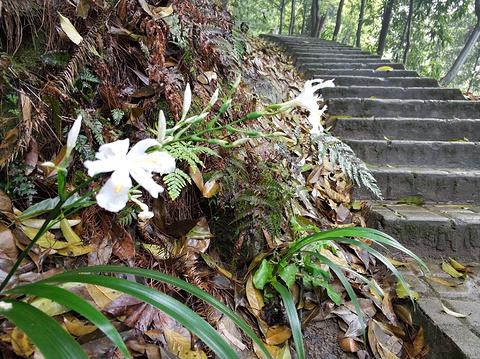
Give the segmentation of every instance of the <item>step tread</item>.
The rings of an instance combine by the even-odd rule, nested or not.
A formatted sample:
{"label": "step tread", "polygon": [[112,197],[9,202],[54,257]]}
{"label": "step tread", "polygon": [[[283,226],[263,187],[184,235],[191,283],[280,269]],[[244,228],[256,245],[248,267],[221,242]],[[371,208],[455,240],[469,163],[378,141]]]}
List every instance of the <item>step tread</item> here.
{"label": "step tread", "polygon": [[434,176],[443,175],[449,176],[453,175],[461,177],[476,178],[480,177],[480,169],[451,168],[437,167],[404,166],[382,165],[372,164],[368,164],[369,169],[374,173],[392,173],[403,174],[407,173],[414,174],[430,175]]}

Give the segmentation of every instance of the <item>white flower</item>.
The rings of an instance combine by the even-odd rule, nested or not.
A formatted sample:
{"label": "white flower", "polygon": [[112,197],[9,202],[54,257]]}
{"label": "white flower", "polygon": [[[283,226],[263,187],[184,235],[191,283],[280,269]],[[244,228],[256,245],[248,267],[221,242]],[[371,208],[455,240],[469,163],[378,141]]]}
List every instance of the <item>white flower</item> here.
{"label": "white flower", "polygon": [[165,141],[166,131],[166,119],[163,110],[160,110],[158,118],[158,125],[157,132],[158,130],[157,140],[159,143],[163,143],[164,139]]}
{"label": "white flower", "polygon": [[12,305],[12,304],[7,302],[1,301],[0,302],[0,310],[4,311],[11,310],[13,306]]}
{"label": "white flower", "polygon": [[154,213],[151,211],[149,209],[147,205],[136,198],[132,196],[131,200],[139,206],[141,210],[142,211],[138,213],[138,216],[139,220],[144,221],[146,221],[154,217]]}
{"label": "white flower", "polygon": [[185,119],[188,113],[191,106],[192,99],[192,95],[191,88],[189,83],[187,83],[187,85],[185,89],[183,102],[182,119],[183,120]]}
{"label": "white flower", "polygon": [[69,156],[71,152],[74,148],[76,144],[79,133],[81,128],[82,117],[80,114],[75,121],[67,136],[67,142],[66,157],[70,157]]}
{"label": "white flower", "polygon": [[314,80],[310,80],[306,82],[304,88],[300,94],[294,99],[285,103],[286,106],[291,107],[300,107],[310,112],[308,119],[312,127],[311,132],[313,134],[317,134],[323,131],[323,127],[321,125],[321,118],[323,114],[327,107],[320,109],[318,105],[318,101],[322,98],[315,94],[319,89],[330,87],[335,87],[333,80],[324,81],[320,79],[316,79]]}
{"label": "white flower", "polygon": [[209,102],[208,106],[211,107],[216,103],[219,97],[219,93],[220,89],[218,88],[217,88],[211,98]]}
{"label": "white flower", "polygon": [[129,191],[132,186],[132,182],[131,177],[141,186],[149,192],[152,197],[157,198],[159,193],[163,192],[164,188],[153,180],[152,175],[154,173],[164,174],[173,172],[175,169],[175,159],[169,154],[165,152],[155,151],[150,153],[146,153],[148,148],[159,145],[157,141],[153,139],[146,139],[141,141],[136,144],[129,150],[129,140],[126,139],[103,145],[96,154],[97,161],[86,161],[84,165],[88,170],[88,174],[91,176],[101,173],[113,172],[96,197],[98,205],[107,210],[113,212],[117,212],[124,208],[129,198]]}

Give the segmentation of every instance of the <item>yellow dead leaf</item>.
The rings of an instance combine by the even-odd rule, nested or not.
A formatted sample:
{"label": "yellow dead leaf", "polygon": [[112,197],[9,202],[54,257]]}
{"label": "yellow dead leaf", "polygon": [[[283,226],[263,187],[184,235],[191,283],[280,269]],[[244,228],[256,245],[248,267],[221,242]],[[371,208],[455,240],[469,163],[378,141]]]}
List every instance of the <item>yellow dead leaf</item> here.
{"label": "yellow dead leaf", "polygon": [[199,349],[195,350],[191,350],[191,339],[173,330],[169,329],[164,329],[164,335],[169,351],[177,357],[181,359],[207,359],[206,353]]}
{"label": "yellow dead leaf", "polygon": [[159,260],[163,260],[167,259],[171,256],[170,255],[165,247],[165,246],[156,245],[152,244],[142,243],[142,245],[146,251],[147,250],[155,259]]}
{"label": "yellow dead leaf", "polygon": [[34,353],[35,349],[33,345],[25,334],[19,329],[16,326],[12,332],[11,331],[10,338],[13,350],[16,354],[22,357],[27,358],[31,356]]}
{"label": "yellow dead leaf", "polygon": [[217,194],[220,188],[220,187],[217,181],[215,180],[210,180],[205,183],[202,193],[203,197],[209,199],[207,198],[211,198]]}
{"label": "yellow dead leaf", "polygon": [[36,298],[29,304],[33,306],[50,316],[54,316],[66,313],[71,310],[51,300],[44,298]]}
{"label": "yellow dead leaf", "polygon": [[406,262],[403,262],[396,260],[392,258],[388,258],[389,262],[396,267],[400,267],[405,266],[409,263]]}
{"label": "yellow dead leaf", "polygon": [[454,311],[448,308],[443,304],[442,305],[442,310],[447,314],[457,318],[465,318],[469,315],[467,315],[460,313]]}
{"label": "yellow dead leaf", "polygon": [[376,67],[376,71],[392,71],[394,70],[393,67],[389,66],[381,66],[377,68]]}
{"label": "yellow dead leaf", "polygon": [[452,267],[458,271],[463,272],[469,271],[468,270],[468,268],[454,259],[452,258],[450,258],[450,263]]}
{"label": "yellow dead leaf", "polygon": [[83,40],[83,38],[78,32],[74,26],[70,21],[69,19],[62,15],[63,14],[58,13],[60,18],[60,25],[62,29],[71,41],[77,45],[79,45]]}
{"label": "yellow dead leaf", "polygon": [[68,247],[63,249],[57,250],[57,253],[63,256],[70,256],[75,257],[87,254],[93,251],[93,247],[89,245],[69,245]]}
{"label": "yellow dead leaf", "polygon": [[95,285],[86,284],[86,287],[89,294],[92,298],[97,306],[101,309],[103,309],[114,300],[121,296],[122,294],[121,292],[111,289]]}
{"label": "yellow dead leaf", "polygon": [[444,286],[451,287],[455,287],[458,285],[445,279],[435,276],[427,276],[427,279],[433,282],[435,282]]}
{"label": "yellow dead leaf", "polygon": [[398,298],[402,299],[406,298],[410,298],[414,300],[418,300],[419,296],[418,292],[414,291],[409,288],[405,288],[403,284],[401,282],[397,282],[396,287],[396,293]]}
{"label": "yellow dead leaf", "polygon": [[460,278],[464,276],[465,275],[459,272],[450,264],[446,262],[443,262],[442,265],[442,270],[454,278]]}
{"label": "yellow dead leaf", "polygon": [[60,227],[63,235],[66,240],[69,244],[70,245],[79,245],[83,244],[83,243],[81,239],[73,230],[69,222],[66,218],[63,218],[60,222]]}
{"label": "yellow dead leaf", "polygon": [[[291,359],[290,352],[288,347],[287,343],[283,348],[278,346],[270,345],[263,343],[273,359]],[[262,359],[266,359],[267,357],[256,343],[253,343],[253,345],[254,351],[258,358]]]}
{"label": "yellow dead leaf", "polygon": [[267,344],[272,345],[279,345],[285,343],[291,336],[291,329],[284,325],[274,325],[276,326],[269,327],[267,331],[265,339]]}
{"label": "yellow dead leaf", "polygon": [[93,332],[97,329],[95,325],[90,325],[85,322],[78,319],[74,317],[65,317],[64,320],[65,327],[69,333],[77,337],[92,333]]}
{"label": "yellow dead leaf", "polygon": [[[68,243],[63,241],[59,241],[55,239],[55,235],[48,231],[37,240],[36,244],[40,247],[44,249],[52,249],[56,250],[61,249],[68,247]],[[37,234],[39,230],[38,229],[25,226],[21,226],[21,229],[30,240],[33,240]]]}
{"label": "yellow dead leaf", "polygon": [[259,317],[261,311],[264,305],[264,302],[263,297],[260,291],[253,286],[253,282],[251,274],[247,279],[246,286],[246,294],[247,300],[254,315],[258,317]]}

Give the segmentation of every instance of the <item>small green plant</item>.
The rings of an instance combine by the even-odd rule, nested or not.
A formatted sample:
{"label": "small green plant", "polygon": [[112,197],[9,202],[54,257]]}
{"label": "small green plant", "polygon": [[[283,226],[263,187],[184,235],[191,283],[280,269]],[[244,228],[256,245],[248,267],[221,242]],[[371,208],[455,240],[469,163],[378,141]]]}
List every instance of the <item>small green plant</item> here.
{"label": "small green plant", "polygon": [[19,199],[26,199],[29,204],[31,204],[33,200],[33,196],[37,195],[37,191],[33,182],[25,173],[27,165],[19,163],[13,163],[8,167],[10,181],[6,183],[4,189],[6,193],[12,195],[12,197]]}

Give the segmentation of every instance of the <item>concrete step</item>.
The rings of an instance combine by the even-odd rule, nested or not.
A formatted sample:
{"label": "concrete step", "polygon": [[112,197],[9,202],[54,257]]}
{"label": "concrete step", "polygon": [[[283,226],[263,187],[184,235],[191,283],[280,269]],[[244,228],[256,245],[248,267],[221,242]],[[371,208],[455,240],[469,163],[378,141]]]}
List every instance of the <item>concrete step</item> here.
{"label": "concrete step", "polygon": [[[463,100],[465,99],[460,90],[456,89],[434,88],[421,88],[386,87],[351,86],[338,86],[333,88],[324,88],[321,92],[324,98],[339,98],[343,97],[352,98],[371,98],[396,99],[423,99],[427,100],[431,99],[442,100]],[[400,70],[398,71],[392,71],[391,73],[400,74],[404,72]],[[352,70],[355,71],[371,71],[373,70]],[[336,70],[331,70],[333,75]],[[376,74],[379,72],[373,71]]]}
{"label": "concrete step", "polygon": [[295,57],[298,61],[309,62],[315,61],[324,58],[328,58],[333,60],[340,59],[349,59],[354,61],[361,60],[381,60],[381,58],[369,55],[370,54],[362,54],[354,53],[350,54],[342,53],[320,52],[317,54],[308,53],[302,54],[298,54]]}
{"label": "concrete step", "polygon": [[[369,99],[347,98],[328,99],[329,115],[360,117],[410,117],[441,118],[446,119],[450,118],[469,119],[480,118],[480,101],[466,101],[454,100],[450,101],[434,100],[409,100],[387,99]],[[334,82],[339,83],[338,78]],[[397,80],[395,77],[389,80]]]}
{"label": "concrete step", "polygon": [[296,63],[301,63],[302,65],[306,65],[312,68],[312,69],[320,67],[325,63],[352,63],[352,61],[358,64],[372,64],[376,63],[381,64],[378,66],[390,66],[390,61],[386,60],[383,60],[375,58],[353,59],[348,57],[340,58],[334,58],[330,56],[325,57],[323,56],[317,56],[313,57],[297,58],[295,60]]}
{"label": "concrete step", "polygon": [[356,139],[358,140],[387,138],[393,140],[423,140],[449,141],[460,140],[466,138],[471,141],[480,141],[480,120],[466,119],[444,119],[422,118],[353,118],[355,117],[344,118],[340,117],[335,119],[333,133],[340,138]]}
{"label": "concrete step", "polygon": [[[428,168],[409,166],[397,167],[379,166],[369,165],[373,175],[377,181],[385,199],[388,200],[398,200],[410,196],[419,196],[428,202],[480,203],[480,170],[472,170],[444,168]],[[355,191],[355,196],[360,199],[372,199],[372,195],[363,188]]]}
{"label": "concrete step", "polygon": [[410,166],[409,165],[421,167],[438,167],[454,169],[460,167],[464,169],[475,169],[480,170],[480,142],[455,142],[433,141],[397,140],[386,140],[382,139],[374,140],[353,140],[349,139],[344,141],[354,150],[358,157],[368,163],[379,165]]}
{"label": "concrete step", "polygon": [[480,207],[467,204],[456,205],[429,203],[420,206],[409,204],[398,204],[394,202],[373,203],[371,214],[367,222],[370,227],[379,229],[391,235],[417,254],[424,258],[435,258],[439,259],[451,257],[464,262],[480,260]]}
{"label": "concrete step", "polygon": [[352,70],[348,69],[344,70],[336,69],[331,69],[329,70],[316,70],[315,73],[318,76],[323,77],[350,76],[381,77],[418,77],[418,73],[414,71],[406,70],[383,71],[379,71],[368,69],[354,69]]}
{"label": "concrete step", "polygon": [[[353,76],[335,76],[335,84],[338,86],[355,86],[388,87],[439,87],[438,82],[434,79],[415,77],[381,77]],[[309,74],[314,78],[323,77],[314,72]]]}
{"label": "concrete step", "polygon": [[330,56],[355,56],[357,57],[366,56],[380,59],[380,57],[367,52],[365,52],[353,49],[345,49],[325,48],[325,47],[314,50],[305,48],[294,49],[290,48],[286,51],[292,54],[296,57],[301,57]]}
{"label": "concrete step", "polygon": [[347,70],[352,69],[371,69],[375,70],[379,67],[387,65],[391,67],[396,70],[401,70],[405,69],[404,64],[394,63],[389,63],[384,60],[380,60],[384,62],[363,63],[351,62],[337,62],[332,60],[331,62],[321,63],[322,64],[313,63],[315,64],[310,64],[308,69],[303,65],[302,70],[306,70],[312,72],[324,70],[329,69],[343,69]]}

